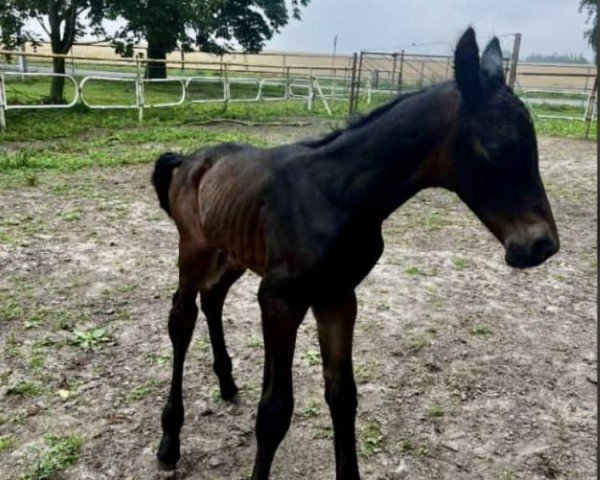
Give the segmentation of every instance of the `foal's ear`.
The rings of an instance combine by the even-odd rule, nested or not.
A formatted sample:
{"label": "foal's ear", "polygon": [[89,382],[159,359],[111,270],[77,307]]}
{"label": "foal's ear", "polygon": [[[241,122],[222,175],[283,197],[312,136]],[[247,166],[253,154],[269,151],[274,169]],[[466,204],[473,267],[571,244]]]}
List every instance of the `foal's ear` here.
{"label": "foal's ear", "polygon": [[481,69],[486,81],[489,90],[494,91],[505,83],[502,54],[499,41],[495,36],[489,43],[483,53],[481,63]]}
{"label": "foal's ear", "polygon": [[482,98],[482,88],[480,76],[480,70],[479,51],[475,35],[473,28],[469,27],[461,37],[456,47],[454,56],[455,66],[455,80],[464,100],[467,105],[474,105]]}

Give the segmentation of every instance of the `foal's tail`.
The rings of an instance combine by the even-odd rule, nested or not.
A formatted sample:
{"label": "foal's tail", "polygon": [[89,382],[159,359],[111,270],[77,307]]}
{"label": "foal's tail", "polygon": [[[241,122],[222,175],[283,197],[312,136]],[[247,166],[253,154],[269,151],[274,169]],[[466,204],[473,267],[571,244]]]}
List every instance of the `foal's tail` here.
{"label": "foal's tail", "polygon": [[183,161],[183,158],[172,152],[166,152],[159,157],[156,161],[154,170],[152,176],[152,182],[156,191],[160,205],[170,216],[171,214],[169,200],[169,189],[172,178],[173,170],[181,165]]}

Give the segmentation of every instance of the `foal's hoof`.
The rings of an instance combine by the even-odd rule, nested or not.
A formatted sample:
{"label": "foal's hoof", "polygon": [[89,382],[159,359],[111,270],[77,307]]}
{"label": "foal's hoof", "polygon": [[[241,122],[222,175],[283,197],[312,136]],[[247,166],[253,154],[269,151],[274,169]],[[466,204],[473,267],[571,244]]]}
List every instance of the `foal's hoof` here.
{"label": "foal's hoof", "polygon": [[165,437],[164,436],[161,440],[157,453],[158,466],[162,470],[171,470],[175,469],[177,463],[180,458],[180,451],[179,442],[171,440]]}
{"label": "foal's hoof", "polygon": [[170,472],[174,471],[176,468],[176,464],[172,464],[166,463],[162,461],[159,459],[157,459],[157,468],[159,471]]}
{"label": "foal's hoof", "polygon": [[236,398],[239,391],[238,387],[237,387],[233,381],[226,383],[220,384],[220,395],[223,400],[228,401],[236,402],[237,398]]}

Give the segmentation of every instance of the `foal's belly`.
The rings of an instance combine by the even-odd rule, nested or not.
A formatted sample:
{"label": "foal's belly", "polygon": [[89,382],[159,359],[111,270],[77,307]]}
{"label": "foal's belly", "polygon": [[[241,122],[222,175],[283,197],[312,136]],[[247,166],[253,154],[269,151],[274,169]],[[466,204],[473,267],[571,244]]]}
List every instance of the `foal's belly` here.
{"label": "foal's belly", "polygon": [[262,276],[264,272],[266,252],[264,234],[263,192],[267,177],[267,171],[261,162],[246,158],[240,159],[234,156],[221,159],[203,175],[198,188],[198,203],[202,230],[211,247],[225,251],[235,260]]}

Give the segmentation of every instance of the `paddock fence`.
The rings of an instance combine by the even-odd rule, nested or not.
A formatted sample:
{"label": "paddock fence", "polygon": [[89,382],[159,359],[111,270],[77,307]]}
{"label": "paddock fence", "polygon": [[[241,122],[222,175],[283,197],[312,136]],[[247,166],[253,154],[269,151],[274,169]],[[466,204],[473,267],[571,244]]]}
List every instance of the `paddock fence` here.
{"label": "paddock fence", "polygon": [[[505,74],[508,83],[521,98],[535,117],[586,122],[586,138],[593,120],[597,120],[597,72],[595,67],[590,65],[530,64],[518,62],[518,50],[521,40],[517,40],[512,55],[503,59]],[[362,51],[358,55],[357,68],[350,108],[351,113],[357,111],[360,97],[365,99],[367,105],[380,103],[387,100],[388,96],[411,92],[433,84],[453,78],[453,60],[452,56],[413,54],[402,50],[395,52]]]}
{"label": "paddock fence", "polygon": [[[332,116],[331,103],[335,101],[348,101],[352,70],[345,67],[318,65],[273,65],[238,63],[225,63],[221,61],[186,62],[186,75],[169,70],[168,79],[148,79],[143,75],[148,62],[165,62],[168,68],[174,68],[169,60],[144,59],[139,57],[114,59],[45,54],[0,51],[0,55],[9,55],[28,60],[27,71],[7,65],[0,69],[0,127],[6,128],[6,111],[21,109],[59,109],[70,108],[80,103],[91,109],[137,109],[139,120],[143,121],[144,109],[149,108],[173,107],[187,103],[244,103],[278,101],[303,101],[311,111],[316,101],[321,102],[328,114]],[[54,104],[39,98],[33,101],[25,95],[11,95],[6,87],[25,86],[33,79],[61,77],[69,84],[72,95],[65,104]],[[92,100],[90,92],[101,83],[125,86],[115,90],[128,91],[128,98],[110,98],[104,103]],[[49,63],[58,56],[72,63],[71,73],[59,74],[52,73]],[[160,84],[170,91],[169,100],[155,101],[147,93],[148,88]],[[25,62],[19,60],[18,65],[22,67]]]}
{"label": "paddock fence", "polygon": [[[387,100],[390,96],[412,91],[453,77],[453,58],[449,55],[416,54],[405,49],[393,52],[363,51],[352,56],[279,52],[266,52],[254,55],[235,53],[219,56],[197,52],[169,54],[166,60],[144,59],[139,51],[131,58],[118,57],[108,45],[75,45],[68,55],[51,55],[46,44],[34,51],[0,51],[0,127],[6,128],[6,111],[29,109],[63,109],[82,104],[91,109],[136,109],[142,122],[145,109],[204,103],[253,103],[275,101],[302,101],[310,111],[318,101],[331,116],[333,102],[346,102],[350,114],[356,112],[359,103],[367,108]],[[542,118],[554,118],[587,122],[588,131],[592,120],[596,119],[597,78],[594,66],[526,64],[518,61],[518,47],[521,41],[515,41],[512,56],[504,59],[506,77],[534,114]],[[47,79],[63,76],[71,94],[65,104],[52,104],[41,98],[31,98],[27,93],[27,85],[43,78]],[[143,76],[148,62],[164,62],[168,71],[167,79],[148,79]],[[99,98],[97,92],[103,83],[127,94]],[[64,57],[67,74],[52,74],[52,60],[57,57]],[[539,113],[535,106],[552,106],[557,111]],[[568,113],[561,113],[562,106],[568,109]],[[85,55],[92,50],[97,56]]]}

